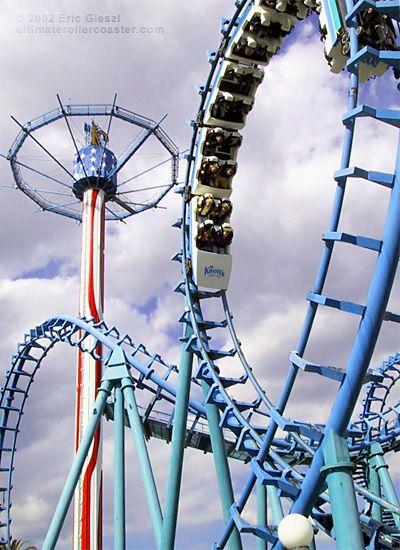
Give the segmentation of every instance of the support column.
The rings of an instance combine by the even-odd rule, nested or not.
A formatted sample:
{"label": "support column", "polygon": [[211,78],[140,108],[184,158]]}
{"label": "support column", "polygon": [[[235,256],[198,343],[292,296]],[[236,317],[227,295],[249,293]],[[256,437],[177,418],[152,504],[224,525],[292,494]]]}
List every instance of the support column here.
{"label": "support column", "polygon": [[98,428],[112,385],[111,381],[107,380],[102,382],[98,392],[96,400],[92,409],[92,414],[87,424],[85,431],[82,435],[79,447],[66,481],[51,522],[44,542],[42,546],[42,550],[53,550],[55,547],[73,497],[74,492],[92,444],[96,436],[96,431]]}
{"label": "support column", "polygon": [[[377,471],[373,463],[374,461],[372,456],[369,460],[369,490],[377,496],[381,498],[381,490],[379,476]],[[381,508],[378,503],[372,502],[371,514],[372,518],[378,521],[382,521],[382,512]]]}
{"label": "support column", "polygon": [[171,451],[166,489],[162,535],[160,547],[164,549],[173,548],[176,534],[176,530],[182,473],[187,421],[188,407],[193,360],[193,352],[186,349],[187,344],[193,333],[192,327],[188,324],[185,324],[184,332],[181,350],[181,354],[178,379],[178,383],[174,413],[172,433]]}
{"label": "support column", "polygon": [[121,386],[117,385],[114,391],[114,550],[125,550],[125,493],[125,450],[124,401]]}
{"label": "support column", "polygon": [[282,519],[283,519],[284,515],[282,506],[281,501],[277,493],[276,487],[268,484],[267,489],[267,494],[269,503],[270,503],[273,522],[274,522],[277,527]]}
{"label": "support column", "polygon": [[[223,516],[226,523],[230,517],[230,509],[234,501],[234,497],[224,439],[222,430],[219,424],[220,420],[219,410],[217,406],[212,404],[207,403],[205,404],[214,461],[222,506]],[[241,550],[242,546],[239,532],[235,526],[228,541],[229,548],[232,550]],[[208,395],[210,388],[209,384],[203,380],[202,385],[203,392],[205,397]]]}
{"label": "support column", "polygon": [[[400,502],[393,484],[391,477],[390,477],[388,465],[385,463],[383,450],[380,444],[376,442],[371,445],[371,450],[370,454],[371,458],[371,463],[375,469],[379,477],[380,483],[386,500],[400,508]],[[392,513],[396,526],[400,528],[400,518],[396,513]]]}
{"label": "support column", "polygon": [[135,450],[140,470],[141,478],[143,482],[148,508],[157,545],[159,545],[162,527],[162,514],[154,477],[144,435],[142,421],[138,409],[134,392],[132,379],[128,378],[123,378],[121,382],[125,405],[129,419],[131,431],[133,436]]}
{"label": "support column", "polygon": [[364,545],[360,527],[359,516],[352,477],[353,464],[351,463],[345,439],[339,436],[332,430],[326,435],[323,451],[325,465],[321,470],[325,475],[329,491],[330,501],[334,525],[336,544],[337,550],[364,550]]}
{"label": "support column", "polygon": [[[256,489],[257,509],[257,524],[263,527],[267,527],[268,524],[267,519],[267,491],[266,486],[257,481]],[[267,550],[268,546],[267,541],[257,537],[257,550]]]}
{"label": "support column", "polygon": [[[89,189],[84,192],[83,199],[82,224],[82,247],[80,293],[80,316],[94,319],[96,323],[103,318],[104,286],[104,229],[105,225],[104,210],[104,191],[97,189]],[[77,486],[74,504],[74,525],[73,546],[74,550],[101,550],[102,544],[102,516],[101,511],[102,489],[102,447],[101,424],[99,424],[93,443],[83,468],[81,477]],[[78,351],[76,395],[75,451],[79,448],[81,438],[88,425],[102,374],[102,368],[101,361],[95,359],[88,354]],[[96,352],[100,357],[102,352],[101,345],[97,345]],[[91,345],[91,337],[87,339],[87,347]]]}

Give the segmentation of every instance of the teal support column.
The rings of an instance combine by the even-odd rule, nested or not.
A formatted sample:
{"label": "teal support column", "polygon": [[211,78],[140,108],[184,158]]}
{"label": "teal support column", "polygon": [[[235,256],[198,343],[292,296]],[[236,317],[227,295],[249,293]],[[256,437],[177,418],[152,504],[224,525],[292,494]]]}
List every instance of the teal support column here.
{"label": "teal support column", "polygon": [[172,434],[171,453],[169,461],[169,465],[167,481],[161,542],[161,548],[166,549],[173,548],[175,539],[183,464],[185,439],[186,435],[188,408],[193,360],[193,352],[186,349],[189,340],[193,333],[192,327],[188,324],[185,324],[183,339],[181,348],[181,352],[176,399],[174,411]]}
{"label": "teal support column", "polygon": [[[368,476],[369,478],[369,490],[377,496],[381,498],[381,489],[379,477],[378,473],[376,469],[373,464],[373,459],[370,458],[369,463],[369,472]],[[382,521],[382,510],[378,503],[372,502],[371,514],[372,518],[378,521]]]}
{"label": "teal support column", "polygon": [[143,483],[149,512],[157,544],[159,546],[162,527],[162,516],[160,504],[153,473],[147,448],[141,419],[137,405],[133,387],[133,382],[131,378],[123,378],[121,382],[125,405],[129,419],[131,431],[133,436],[135,450]]}
{"label": "teal support column", "polygon": [[86,430],[83,435],[59,500],[41,550],[53,550],[55,547],[73,497],[74,492],[84,464],[105,407],[106,401],[110,393],[113,384],[110,380],[106,380],[101,383],[93,409],[93,415],[88,424]]}
{"label": "teal support column", "polygon": [[125,463],[124,405],[123,394],[120,384],[115,386],[114,393],[114,550],[125,550],[126,543],[125,538]]}
{"label": "teal support column", "polygon": [[346,440],[339,436],[332,430],[326,435],[323,451],[325,465],[321,470],[325,475],[329,491],[331,508],[334,525],[336,544],[337,550],[364,550],[364,545],[360,527],[359,514],[353,483],[352,476],[353,465],[350,461]]}
{"label": "teal support column", "polygon": [[[383,450],[380,444],[376,442],[371,445],[370,457],[371,463],[377,472],[384,495],[387,501],[399,507],[400,506],[400,502],[389,473],[388,465],[385,463]],[[400,528],[400,518],[396,513],[392,513],[396,526]]]}
{"label": "teal support column", "polygon": [[[266,486],[257,481],[256,490],[257,512],[257,524],[263,527],[267,527],[268,523],[267,518],[267,493]],[[268,546],[267,541],[257,537],[257,550],[267,550]]]}
{"label": "teal support column", "polygon": [[[227,521],[230,517],[230,509],[234,501],[234,497],[233,490],[223,434],[222,430],[219,424],[220,420],[219,410],[217,406],[209,403],[205,404],[207,418],[216,473],[219,489],[224,520]],[[228,543],[230,550],[242,550],[240,534],[235,526],[229,539]],[[202,385],[203,392],[205,397],[208,395],[210,388],[209,384],[203,380]]]}
{"label": "teal support column", "polygon": [[267,497],[271,508],[272,520],[277,527],[284,516],[283,510],[280,498],[278,495],[276,486],[268,485],[267,488]]}

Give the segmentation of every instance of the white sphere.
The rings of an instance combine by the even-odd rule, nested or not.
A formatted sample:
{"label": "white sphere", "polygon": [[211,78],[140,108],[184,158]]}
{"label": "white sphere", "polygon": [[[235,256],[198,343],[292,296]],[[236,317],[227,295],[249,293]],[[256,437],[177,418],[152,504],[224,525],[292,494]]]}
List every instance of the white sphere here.
{"label": "white sphere", "polygon": [[280,542],[286,549],[291,550],[298,548],[308,548],[313,538],[313,528],[309,520],[304,515],[294,513],[286,516],[282,519],[278,526],[278,537]]}

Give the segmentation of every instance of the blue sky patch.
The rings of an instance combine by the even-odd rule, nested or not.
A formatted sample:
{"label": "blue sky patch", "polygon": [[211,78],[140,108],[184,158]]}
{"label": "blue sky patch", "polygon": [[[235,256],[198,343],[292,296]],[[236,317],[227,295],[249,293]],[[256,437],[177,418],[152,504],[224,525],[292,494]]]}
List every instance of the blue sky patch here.
{"label": "blue sky patch", "polygon": [[[65,262],[65,258],[53,258],[44,266],[42,266],[35,269],[24,272],[16,276],[13,280],[38,278],[41,279],[52,279],[60,275],[61,269]],[[73,274],[72,272],[67,274]]]}

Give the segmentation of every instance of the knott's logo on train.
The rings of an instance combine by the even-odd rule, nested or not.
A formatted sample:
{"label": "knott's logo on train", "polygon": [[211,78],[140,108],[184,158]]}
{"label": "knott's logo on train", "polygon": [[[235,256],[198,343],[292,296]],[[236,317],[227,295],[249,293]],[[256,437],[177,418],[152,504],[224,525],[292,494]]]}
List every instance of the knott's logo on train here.
{"label": "knott's logo on train", "polygon": [[224,270],[220,268],[216,268],[213,266],[206,266],[205,269],[204,274],[208,276],[221,278],[225,276]]}

